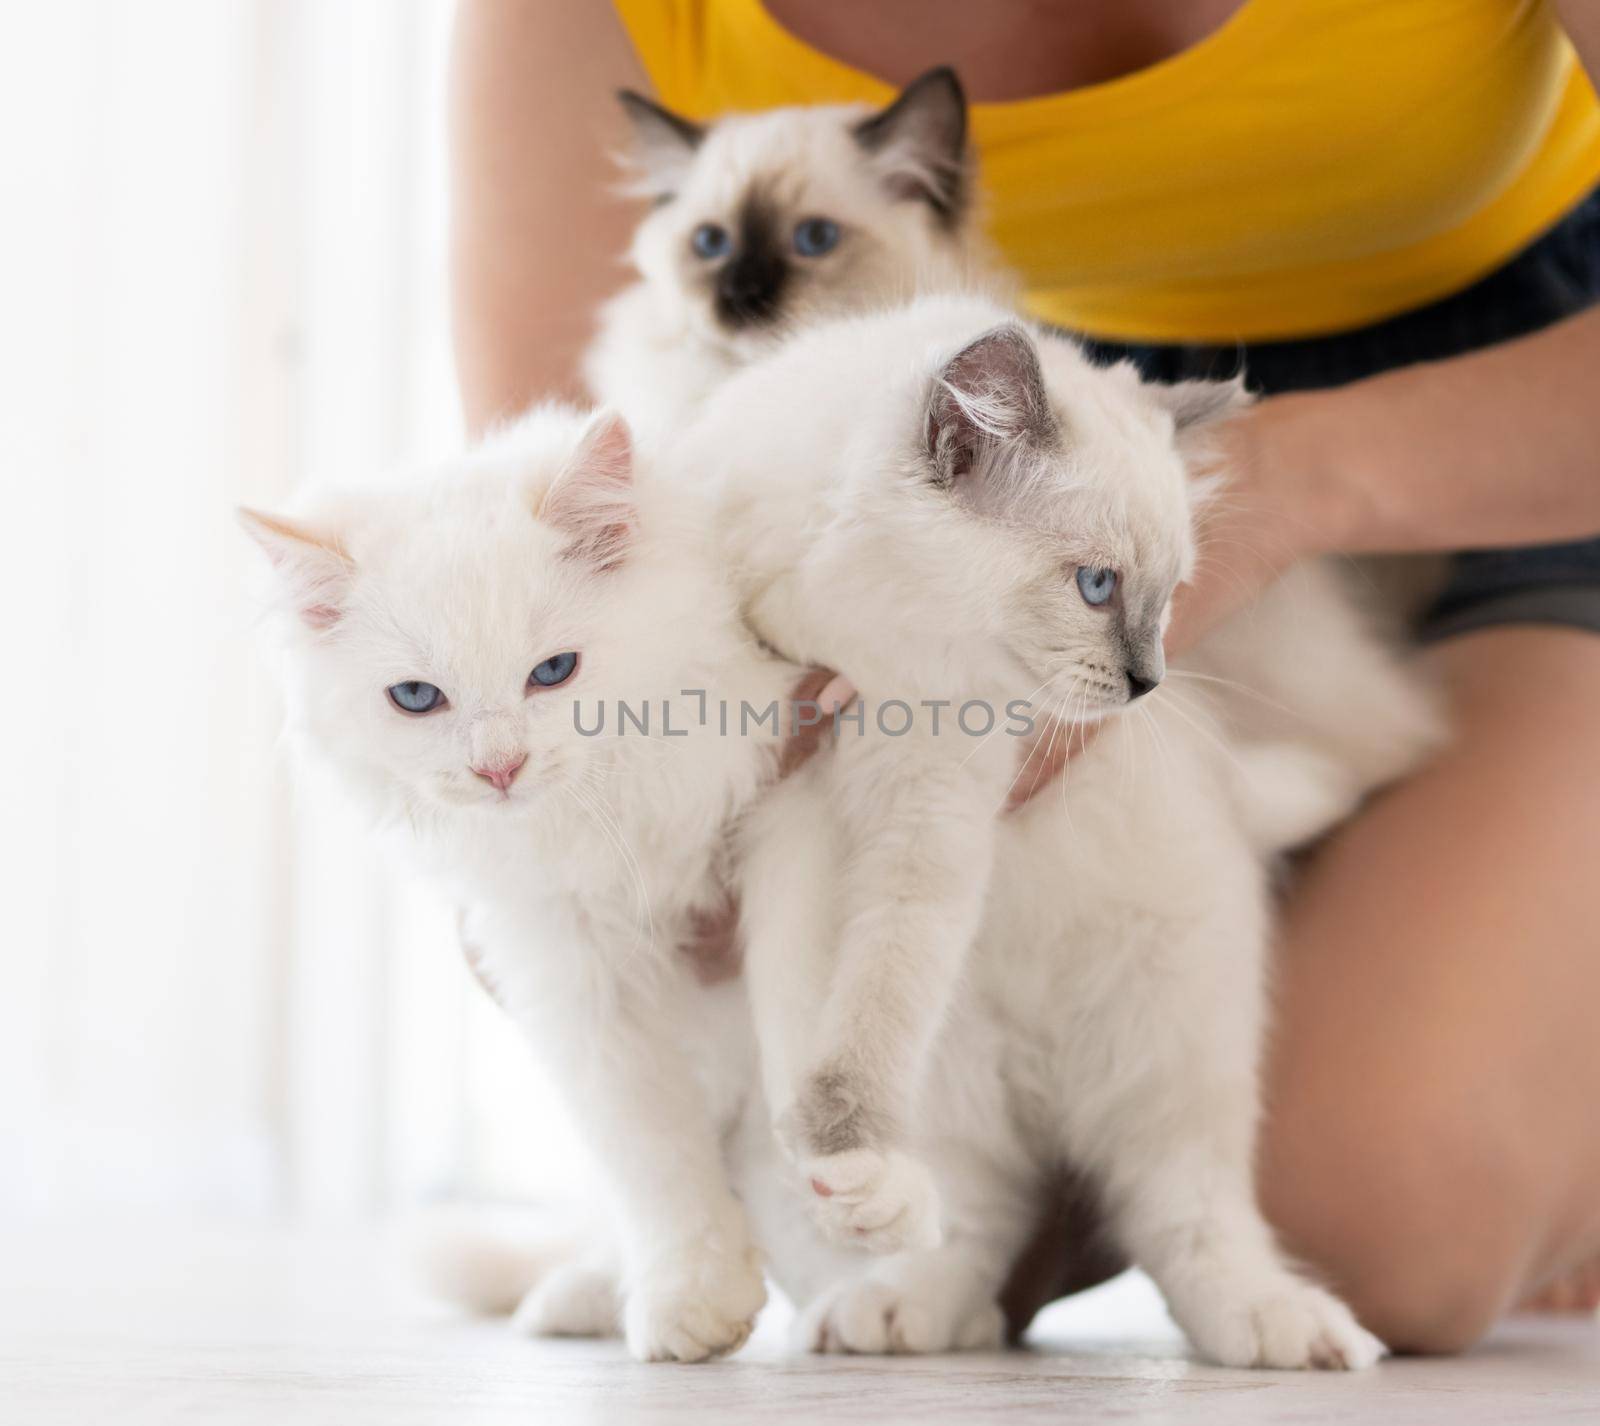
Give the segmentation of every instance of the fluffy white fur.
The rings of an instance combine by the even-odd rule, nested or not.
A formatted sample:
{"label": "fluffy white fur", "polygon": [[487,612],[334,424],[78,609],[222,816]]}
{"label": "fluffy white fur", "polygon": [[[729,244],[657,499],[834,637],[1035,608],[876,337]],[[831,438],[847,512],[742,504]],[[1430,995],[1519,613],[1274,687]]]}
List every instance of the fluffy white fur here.
{"label": "fluffy white fur", "polygon": [[[634,95],[623,95],[636,135],[629,161],[632,188],[656,201],[634,235],[628,257],[640,279],[602,309],[598,336],[585,360],[588,385],[600,403],[622,407],[642,437],[664,432],[691,415],[722,378],[814,320],[977,279],[986,269],[973,215],[971,161],[965,147],[965,102],[952,73],[937,70],[912,84],[894,105],[876,113],[862,105],[798,107],[727,117],[702,128]],[[719,287],[736,265],[760,259],[776,274],[770,309],[738,315],[719,303]],[[840,229],[836,248],[812,257],[793,251],[796,225],[813,218],[827,218]],[[728,234],[729,252],[711,260],[694,252],[692,234],[707,223]]]}
{"label": "fluffy white fur", "polygon": [[[281,602],[292,725],[308,749],[332,763],[378,818],[408,828],[420,859],[467,911],[465,936],[478,968],[550,1067],[592,1143],[618,1207],[622,1278],[606,1259],[563,1261],[528,1306],[527,1325],[595,1331],[621,1289],[628,1342],[640,1358],[695,1360],[738,1346],[765,1298],[758,1256],[724,1171],[722,1134],[742,1102],[746,1076],[706,1075],[705,1065],[748,1058],[748,1027],[737,985],[706,992],[677,950],[697,916],[721,906],[725,828],[771,775],[777,743],[769,737],[727,738],[683,721],[687,736],[666,735],[658,702],[689,688],[759,708],[785,696],[793,671],[757,649],[737,617],[688,494],[633,483],[626,427],[547,408],[459,461],[398,486],[322,496],[299,517],[245,516],[273,563]],[[449,705],[419,716],[397,710],[384,690],[417,679],[443,690]],[[554,654],[580,653],[570,683],[540,688],[529,672]],[[617,730],[616,703],[656,702],[649,738]],[[602,702],[609,718],[603,736],[581,736],[573,719],[576,699],[591,730]],[[473,770],[503,768],[527,760],[504,790]],[[481,1291],[485,1258],[462,1272]]]}
{"label": "fluffy white fur", "polygon": [[[738,620],[728,569],[759,629],[782,653],[847,669],[870,700],[1037,698],[1078,719],[1120,710],[1130,665],[1155,674],[1168,596],[1192,563],[1190,496],[1171,414],[1189,394],[1155,392],[974,300],[925,301],[893,314],[824,326],[729,382],[656,479],[633,482],[625,427],[546,410],[453,467],[401,488],[326,498],[300,519],[251,518],[281,580],[295,724],[383,816],[409,825],[424,859],[466,905],[479,964],[572,1098],[617,1198],[621,1257],[524,1258],[542,1278],[522,1310],[528,1330],[597,1332],[622,1321],[638,1356],[692,1360],[738,1347],[763,1299],[755,1242],[728,1179],[730,1166],[776,1276],[801,1303],[812,1346],[933,1351],[997,1340],[996,1289],[1062,1157],[1093,1174],[1115,1231],[1203,1352],[1229,1364],[1361,1366],[1381,1350],[1340,1304],[1284,1265],[1254,1205],[1250,1177],[1268,934],[1263,868],[1217,695],[1160,696],[1106,727],[1062,789],[1003,822],[992,817],[1012,764],[1008,738],[849,739],[757,806],[746,825],[744,887],[765,1068],[801,1173],[777,1150],[763,1102],[749,1091],[753,1048],[739,986],[705,989],[673,950],[721,896],[725,833],[769,780],[772,743],[689,727],[687,737],[580,736],[570,706],[668,698],[689,687],[761,708],[787,690],[793,665],[760,651]],[[1326,585],[1280,590],[1302,607],[1265,627],[1333,629],[1364,662],[1344,668],[1343,706],[1318,709],[1319,730],[1366,723],[1367,776],[1404,766],[1426,724],[1410,691]],[[1260,732],[1292,753],[1296,699],[1335,691],[1296,681],[1304,649],[1218,646],[1289,675],[1263,692],[1289,722]],[[1116,616],[1086,607],[1070,576],[1080,563],[1123,571]],[[389,705],[383,690],[407,679],[437,684],[449,706],[415,718]],[[582,654],[570,687],[530,689],[528,670],[563,650]],[[528,762],[505,790],[472,770]],[[943,1202],[943,1242],[932,1242],[933,1188]]]}
{"label": "fluffy white fur", "polygon": [[[759,1106],[748,1105],[730,1145],[737,1179],[776,1277],[801,1306],[803,1339],[816,1350],[936,1351],[998,1342],[997,1290],[1062,1159],[1091,1174],[1120,1243],[1159,1283],[1176,1318],[1206,1355],[1232,1365],[1363,1367],[1383,1350],[1338,1301],[1285,1264],[1255,1206],[1251,1177],[1269,926],[1262,829],[1275,814],[1299,836],[1420,754],[1433,728],[1425,702],[1327,579],[1315,574],[1281,584],[1247,626],[1217,636],[1215,662],[1263,672],[1256,745],[1231,738],[1231,683],[1162,694],[1105,727],[1059,790],[995,822],[1014,752],[966,738],[846,741],[765,799],[747,827],[743,885],[764,1075],[800,1172],[773,1150]],[[1079,720],[1119,711],[1130,662],[1152,672],[1170,593],[1193,563],[1189,484],[1177,447],[1197,393],[1142,388],[1129,370],[1093,370],[1069,343],[1028,332],[984,302],[944,300],[821,328],[732,381],[667,461],[677,480],[710,484],[725,545],[760,631],[786,653],[847,669],[868,698],[1034,699]],[[1261,789],[1240,770],[1263,748],[1300,784],[1294,817],[1255,805]],[[1122,571],[1120,610],[1086,610],[1070,575],[1083,562]],[[1348,659],[1334,688],[1300,642],[1311,631]],[[929,1232],[934,1186],[943,1205],[943,1242]],[[1338,742],[1358,722],[1360,747]]]}
{"label": "fluffy white fur", "polygon": [[[846,741],[764,799],[746,827],[743,884],[765,1082],[784,1115],[785,1152],[775,1152],[760,1103],[747,1103],[728,1138],[736,1178],[775,1276],[802,1308],[802,1340],[819,1350],[936,1351],[998,1342],[996,1294],[1062,1159],[1091,1174],[1119,1241],[1159,1282],[1176,1318],[1206,1355],[1233,1365],[1362,1367],[1383,1350],[1340,1303],[1284,1263],[1254,1204],[1250,1172],[1267,989],[1266,848],[1310,834],[1426,748],[1434,726],[1425,700],[1321,568],[1289,578],[1186,662],[1198,674],[1109,722],[1057,789],[1008,819],[992,819],[1013,760],[965,737]],[[1092,370],[1070,344],[1025,331],[985,302],[929,299],[901,312],[826,325],[732,380],[666,462],[671,479],[713,491],[724,550],[760,631],[779,649],[849,670],[869,701],[1030,697],[1078,719],[1119,712],[1128,662],[1153,659],[1170,592],[1192,565],[1191,495],[1178,447],[1229,393],[1143,388],[1129,370]],[[1085,561],[1123,571],[1117,616],[1084,607],[1070,572]],[[859,1136],[851,1147],[805,1142],[843,1125]],[[805,1108],[818,1055],[830,1068],[817,1105]],[[591,1277],[575,1311],[590,1318],[602,1286]],[[933,1187],[942,1201],[943,1242],[932,1244]],[[970,951],[960,931],[982,914]]]}
{"label": "fluffy white fur", "polygon": [[[1168,599],[1192,564],[1192,495],[1178,446],[1196,394],[1152,390],[974,299],[925,299],[895,313],[825,324],[729,380],[666,459],[667,480],[635,483],[622,424],[545,410],[455,466],[404,486],[325,498],[299,520],[252,517],[283,589],[294,723],[383,817],[409,824],[424,859],[465,903],[480,965],[572,1097],[619,1203],[619,1254],[522,1260],[541,1280],[522,1310],[529,1330],[597,1333],[621,1318],[638,1357],[692,1360],[737,1348],[763,1299],[756,1249],[728,1169],[816,1349],[936,1351],[997,1341],[995,1294],[1059,1159],[1093,1174],[1115,1231],[1203,1352],[1232,1365],[1358,1367],[1382,1351],[1338,1302],[1287,1268],[1254,1206],[1251,1171],[1269,928],[1262,846],[1313,830],[1426,744],[1427,710],[1322,572],[1286,582],[1193,661],[1226,681],[1156,698],[1104,729],[1055,794],[996,821],[1014,759],[1013,739],[949,736],[955,708],[1025,699],[1079,721],[1121,711],[1130,671],[1157,678]],[[793,665],[762,652],[741,626],[725,569],[762,636],[785,655],[846,670],[869,703],[945,701],[942,739],[929,716],[904,740],[852,735],[750,811],[770,774],[774,747],[758,738],[578,735],[570,705],[673,699],[686,687],[762,708],[789,688]],[[800,1173],[774,1150],[738,987],[702,988],[674,949],[722,894],[727,829],[744,813],[744,901],[765,1081]],[[436,683],[449,705],[415,718],[387,704],[383,690],[406,679]],[[1080,565],[1121,571],[1116,610],[1088,609],[1071,576]],[[530,669],[561,650],[582,653],[571,687],[530,689]],[[1250,770],[1263,758],[1299,783],[1288,808]],[[527,763],[506,788],[473,771]],[[1307,630],[1326,640],[1316,662],[1300,658]]]}

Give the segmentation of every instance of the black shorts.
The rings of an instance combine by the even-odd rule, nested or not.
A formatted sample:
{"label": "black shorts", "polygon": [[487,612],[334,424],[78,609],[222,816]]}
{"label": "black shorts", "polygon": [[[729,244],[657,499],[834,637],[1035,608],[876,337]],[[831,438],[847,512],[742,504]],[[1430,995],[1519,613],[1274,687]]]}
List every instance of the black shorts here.
{"label": "black shorts", "polygon": [[[1237,346],[1127,345],[1090,340],[1085,345],[1098,360],[1132,359],[1152,381],[1232,377],[1242,368],[1250,389],[1263,395],[1331,387],[1413,363],[1448,358],[1525,335],[1578,312],[1600,299],[1600,193],[1598,189],[1549,231],[1500,268],[1471,287],[1431,305],[1362,329],[1318,338]],[[1457,552],[1444,586],[1421,620],[1419,632],[1423,638],[1439,638],[1496,624],[1541,623],[1574,626],[1600,632],[1600,538],[1566,544]]]}

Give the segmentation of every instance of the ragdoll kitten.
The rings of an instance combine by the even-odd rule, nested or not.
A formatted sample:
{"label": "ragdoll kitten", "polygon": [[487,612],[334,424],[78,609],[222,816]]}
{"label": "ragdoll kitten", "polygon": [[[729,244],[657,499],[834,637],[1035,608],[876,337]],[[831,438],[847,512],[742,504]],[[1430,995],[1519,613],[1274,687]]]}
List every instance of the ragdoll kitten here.
{"label": "ragdoll kitten", "polygon": [[[776,738],[721,736],[715,719],[697,724],[680,689],[760,709],[785,696],[794,671],[758,649],[739,621],[688,494],[633,482],[628,431],[618,418],[541,409],[470,454],[409,484],[332,494],[294,518],[245,513],[246,524],[271,558],[283,607],[292,724],[380,817],[409,829],[423,861],[468,909],[466,940],[479,951],[478,967],[553,1071],[604,1170],[619,1211],[626,1335],[641,1358],[695,1360],[738,1346],[765,1298],[759,1261],[723,1166],[723,1138],[746,1100],[747,1018],[737,986],[703,990],[677,949],[696,916],[722,906],[724,829],[773,773]],[[620,721],[619,700],[638,712],[649,700],[650,736]]]}
{"label": "ragdoll kitten", "polygon": [[[1016,739],[994,735],[1019,699],[1079,724],[1118,715],[1160,684],[1171,594],[1193,567],[1192,502],[1181,446],[1240,397],[1236,388],[1142,386],[1132,368],[1094,369],[1071,341],[1031,330],[986,300],[945,298],[815,328],[726,382],[667,454],[663,469],[712,492],[723,550],[758,634],[788,658],[844,670],[862,693],[865,725],[764,797],[746,825],[740,881],[749,979],[768,1101],[814,1218],[832,1240],[885,1252],[919,1250],[995,1323],[994,1298],[1048,1164],[1066,1159],[1098,1180],[1114,1228],[1201,1350],[1228,1364],[1360,1366],[1381,1350],[1336,1300],[1295,1276],[1279,1255],[1255,1204],[1251,1175],[1269,924],[1261,826],[1337,816],[1356,794],[1408,767],[1432,735],[1428,705],[1318,569],[1281,584],[1221,638],[1249,642],[1281,721],[1257,731],[1296,817],[1259,803],[1279,790],[1248,775],[1254,747],[1233,745],[1214,696],[1156,699],[1101,733],[1063,796],[1003,824],[996,817],[1015,769]],[[971,989],[983,1003],[930,1087],[924,1069],[976,935]],[[1340,662],[1338,687],[1308,663],[1302,637],[1320,629]],[[816,1295],[816,1253],[779,1275]],[[947,1245],[938,1249],[938,1182],[944,1187]],[[769,1253],[782,1238],[781,1219],[763,1230]],[[963,1318],[943,1345],[973,1336]]]}
{"label": "ragdoll kitten", "polygon": [[637,230],[628,256],[642,279],[606,305],[585,369],[590,389],[601,403],[622,406],[639,432],[652,434],[689,414],[717,382],[785,334],[822,316],[866,308],[926,287],[971,281],[979,268],[965,100],[953,70],[937,68],[915,81],[888,107],[875,113],[864,106],[793,107],[697,125],[630,91],[619,95],[634,129],[633,188],[656,204]]}

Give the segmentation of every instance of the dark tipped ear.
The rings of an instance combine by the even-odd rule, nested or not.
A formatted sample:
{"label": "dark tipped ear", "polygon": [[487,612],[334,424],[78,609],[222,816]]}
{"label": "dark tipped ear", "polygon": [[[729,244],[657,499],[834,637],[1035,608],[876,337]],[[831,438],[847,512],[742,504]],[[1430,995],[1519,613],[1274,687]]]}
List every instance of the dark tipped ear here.
{"label": "dark tipped ear", "polygon": [[1226,485],[1226,473],[1217,467],[1209,440],[1213,426],[1252,402],[1242,374],[1226,381],[1193,380],[1168,384],[1149,384],[1146,388],[1173,419],[1174,442],[1188,472],[1188,496],[1191,510],[1197,512],[1209,504]]}
{"label": "dark tipped ear", "polygon": [[571,539],[565,553],[604,573],[618,567],[626,556],[636,519],[633,485],[632,436],[623,416],[603,410],[590,421],[576,450],[534,507],[536,516]]}
{"label": "dark tipped ear", "polygon": [[327,630],[340,620],[354,569],[337,535],[301,522],[239,506],[237,514],[241,524],[263,550],[271,562],[287,601],[306,625],[317,630]]}
{"label": "dark tipped ear", "polygon": [[658,199],[668,197],[678,188],[706,132],[702,126],[680,116],[635,91],[624,89],[617,91],[617,97],[629,119],[633,130],[632,166],[637,172],[640,189]]}
{"label": "dark tipped ear", "polygon": [[853,135],[881,172],[886,186],[894,197],[927,201],[944,221],[954,223],[963,212],[968,184],[967,109],[965,96],[955,70],[942,66],[915,79],[888,107],[856,124]]}
{"label": "dark tipped ear", "polygon": [[1018,325],[1009,322],[984,333],[949,360],[936,377],[929,397],[924,436],[926,455],[938,484],[952,488],[982,470],[1006,464],[986,459],[1052,443],[1057,431],[1038,355],[1030,335]]}
{"label": "dark tipped ear", "polygon": [[1154,384],[1148,387],[1160,405],[1172,415],[1175,431],[1181,436],[1226,417],[1248,406],[1252,399],[1245,386],[1243,376],[1224,381],[1193,380],[1169,384]]}
{"label": "dark tipped ear", "polygon": [[1209,469],[1211,452],[1208,444],[1211,427],[1252,403],[1242,375],[1226,381],[1193,380],[1170,384],[1155,384],[1148,388],[1173,418],[1175,445],[1191,471],[1191,500],[1197,507],[1211,497],[1219,487],[1220,477]]}

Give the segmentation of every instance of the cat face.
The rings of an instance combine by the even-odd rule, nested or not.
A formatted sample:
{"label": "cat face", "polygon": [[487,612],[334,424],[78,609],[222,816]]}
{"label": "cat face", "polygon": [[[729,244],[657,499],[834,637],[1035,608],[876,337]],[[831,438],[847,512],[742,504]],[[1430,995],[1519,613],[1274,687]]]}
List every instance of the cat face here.
{"label": "cat face", "polygon": [[425,484],[346,498],[302,520],[242,512],[247,527],[268,554],[294,630],[290,648],[293,718],[309,739],[390,809],[466,809],[495,817],[532,812],[544,799],[581,784],[599,749],[574,731],[573,698],[601,695],[620,670],[638,671],[641,653],[615,614],[618,576],[628,556],[634,521],[628,431],[620,419],[545,412],[518,436],[515,454],[487,450]]}
{"label": "cat face", "polygon": [[943,506],[953,547],[946,555],[962,600],[982,614],[974,634],[998,641],[1038,688],[1033,701],[1075,721],[1091,721],[1125,707],[1157,686],[1165,673],[1162,642],[1174,589],[1193,572],[1193,508],[1201,489],[1188,475],[1182,448],[1202,424],[1243,400],[1239,386],[1196,382],[1178,387],[1144,386],[1131,366],[1095,368],[1072,343],[1005,324],[983,333],[943,363],[928,386],[915,438],[926,498]]}
{"label": "cat face", "polygon": [[726,119],[703,128],[627,90],[620,97],[634,127],[638,188],[657,203],[636,233],[631,257],[655,295],[684,326],[745,357],[797,323],[909,294],[920,283],[957,280],[965,273],[970,183],[965,99],[953,71],[941,68],[912,83],[889,108],[875,113],[859,106],[787,109]]}

